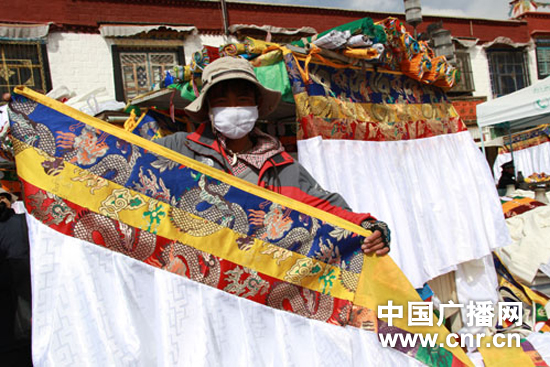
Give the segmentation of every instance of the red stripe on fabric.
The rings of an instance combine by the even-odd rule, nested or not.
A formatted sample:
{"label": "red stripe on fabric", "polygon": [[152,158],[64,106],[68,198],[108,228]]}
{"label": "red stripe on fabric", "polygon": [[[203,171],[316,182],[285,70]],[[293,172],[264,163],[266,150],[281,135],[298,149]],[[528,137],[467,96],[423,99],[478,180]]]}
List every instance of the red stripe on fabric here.
{"label": "red stripe on fabric", "polygon": [[432,137],[440,135],[451,134],[468,130],[459,117],[452,117],[445,121],[435,120],[399,121],[391,125],[384,123],[373,121],[364,121],[348,119],[327,119],[309,115],[300,119],[298,135],[298,140],[302,140],[319,136],[325,139],[356,140],[367,141],[394,141],[411,140]]}
{"label": "red stripe on fabric", "polygon": [[[242,294],[236,294],[231,291],[237,285],[230,280],[245,281],[244,276],[255,272],[224,259],[218,258],[185,245],[157,235],[153,235],[155,240],[154,250],[151,255],[141,261],[151,266],[181,275],[193,280],[270,307],[280,309],[306,317],[341,326],[347,324],[349,320],[349,313],[352,306],[351,302],[333,297],[282,281],[259,272],[255,273],[267,287],[259,290],[256,294],[246,296],[250,289],[245,287],[246,292]],[[74,237],[74,228],[80,217],[92,212],[85,208],[58,197],[48,197],[47,192],[21,179],[25,192],[25,205],[29,213],[46,225],[62,234]],[[108,243],[100,232],[98,228],[94,228],[92,235],[95,244],[134,258],[131,254],[118,251],[114,243]],[[186,246],[192,256],[197,256],[196,261],[198,265],[193,268],[189,259],[179,255],[171,256],[170,251],[174,251],[175,246]],[[59,207],[60,201],[74,211],[76,215],[69,214],[64,218],[55,218],[51,206],[56,203]],[[214,260],[219,266],[219,276],[215,283],[205,280],[211,278],[212,264]],[[116,228],[120,229],[119,221],[93,213],[115,224]],[[132,227],[136,238],[145,231]],[[327,305],[330,300],[334,301],[331,307],[322,307],[321,303]],[[258,279],[252,279],[255,286],[259,285]],[[162,261],[167,255],[170,261]],[[123,236],[122,232],[117,234]],[[40,198],[40,202],[35,198]]]}
{"label": "red stripe on fabric", "polygon": [[316,197],[308,194],[296,187],[286,186],[276,187],[272,185],[266,185],[265,182],[261,182],[260,186],[272,191],[278,190],[281,194],[332,214],[360,226],[362,222],[366,220],[377,220],[369,213],[355,213],[333,205],[328,201]]}

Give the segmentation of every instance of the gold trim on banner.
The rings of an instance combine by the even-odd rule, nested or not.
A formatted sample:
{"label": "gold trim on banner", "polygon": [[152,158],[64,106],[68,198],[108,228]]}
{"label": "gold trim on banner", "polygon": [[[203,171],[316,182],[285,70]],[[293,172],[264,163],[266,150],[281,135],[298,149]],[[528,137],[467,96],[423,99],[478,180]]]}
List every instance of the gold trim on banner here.
{"label": "gold trim on banner", "polygon": [[418,104],[390,103],[381,104],[377,103],[362,103],[345,101],[338,98],[327,96],[310,96],[305,92],[293,95],[296,101],[298,119],[311,115],[321,118],[338,119],[349,119],[368,122],[373,122],[384,123],[402,121],[418,121],[438,119],[448,119],[460,117],[451,103]]}
{"label": "gold trim on banner", "polygon": [[111,125],[104,121],[93,117],[25,87],[20,86],[15,88],[14,92],[26,97],[95,128],[147,150],[167,158],[206,175],[244,191],[289,208],[356,233],[366,237],[372,234],[372,232],[332,214],[277,193],[270,191],[214,168],[194,160],[172,150]]}
{"label": "gold trim on banner", "polygon": [[[162,237],[180,242],[223,259],[259,272],[271,277],[297,285],[344,300],[353,301],[354,293],[343,286],[339,280],[344,277],[358,279],[359,275],[291,251],[277,247],[278,254],[273,254],[272,244],[256,239],[244,249],[239,248],[237,240],[242,239],[245,235],[206,220],[127,188],[107,180],[105,184],[94,191],[79,177],[86,175],[100,177],[65,161],[62,169],[56,171],[55,176],[46,174],[41,164],[44,160],[48,160],[48,155],[31,146],[18,152],[16,158],[19,177],[37,187],[92,211],[119,221],[133,227],[148,231]],[[198,233],[194,236],[180,231],[173,222],[174,217],[197,223],[206,229],[203,237]],[[329,275],[333,281],[328,289],[323,281]],[[123,205],[131,200],[134,205]],[[116,201],[123,204],[112,205]],[[154,217],[160,219],[155,222]]]}

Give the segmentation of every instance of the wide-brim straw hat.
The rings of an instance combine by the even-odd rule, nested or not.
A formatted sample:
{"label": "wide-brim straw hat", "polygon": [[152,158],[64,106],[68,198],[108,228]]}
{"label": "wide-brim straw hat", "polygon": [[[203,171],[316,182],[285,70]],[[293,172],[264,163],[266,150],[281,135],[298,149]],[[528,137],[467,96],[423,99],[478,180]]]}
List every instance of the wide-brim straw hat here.
{"label": "wide-brim straw hat", "polygon": [[194,120],[200,122],[204,121],[208,119],[208,107],[206,99],[209,90],[216,84],[223,81],[233,79],[244,79],[254,84],[261,95],[258,107],[258,112],[259,118],[264,118],[274,111],[277,107],[281,98],[281,92],[264,87],[258,80],[254,72],[252,65],[245,59],[238,57],[227,56],[215,60],[204,68],[202,75],[202,89],[199,96],[185,108],[186,113]]}

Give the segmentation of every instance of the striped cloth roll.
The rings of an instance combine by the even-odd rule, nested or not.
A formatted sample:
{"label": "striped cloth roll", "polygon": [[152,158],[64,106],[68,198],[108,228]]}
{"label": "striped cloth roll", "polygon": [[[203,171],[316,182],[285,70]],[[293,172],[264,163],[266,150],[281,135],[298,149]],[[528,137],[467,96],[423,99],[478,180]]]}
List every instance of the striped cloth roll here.
{"label": "striped cloth roll", "polygon": [[246,53],[246,49],[245,44],[239,43],[230,43],[219,47],[219,52],[222,57],[225,56],[235,56]]}

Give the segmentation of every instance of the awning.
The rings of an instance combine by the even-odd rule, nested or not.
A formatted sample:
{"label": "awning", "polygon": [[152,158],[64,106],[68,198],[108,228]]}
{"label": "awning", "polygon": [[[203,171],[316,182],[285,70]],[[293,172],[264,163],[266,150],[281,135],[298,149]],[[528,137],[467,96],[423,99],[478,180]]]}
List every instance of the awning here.
{"label": "awning", "polygon": [[313,35],[318,33],[314,28],[310,27],[302,27],[298,29],[290,28],[277,27],[269,25],[257,26],[259,25],[238,24],[229,26],[229,33],[235,33],[242,30],[251,29],[265,31],[266,33],[277,34],[289,35],[304,34],[309,34]]}
{"label": "awning", "polygon": [[531,45],[531,43],[519,43],[515,42],[509,38],[507,37],[500,36],[495,38],[492,42],[487,43],[482,46],[485,49],[489,48],[494,45],[500,44],[504,44],[515,48],[520,48],[527,47]]}
{"label": "awning", "polygon": [[127,24],[123,25],[100,25],[100,34],[104,37],[128,37],[136,35],[145,32],[145,33],[162,28],[173,30],[179,32],[196,32],[197,28],[194,26],[179,26],[159,24],[157,25],[130,25]]}
{"label": "awning", "polygon": [[457,42],[457,43],[466,48],[470,48],[476,46],[479,41],[479,39],[477,38],[471,39],[459,38],[453,37],[453,41]]}
{"label": "awning", "polygon": [[0,23],[0,39],[9,40],[37,40],[44,39],[48,35],[49,29],[51,23],[43,24],[14,24]]}
{"label": "awning", "polygon": [[477,105],[477,122],[479,127],[489,126],[504,123],[509,123],[510,128],[517,131],[525,128],[537,126],[546,123],[550,122],[550,76],[529,86],[509,94]]}

